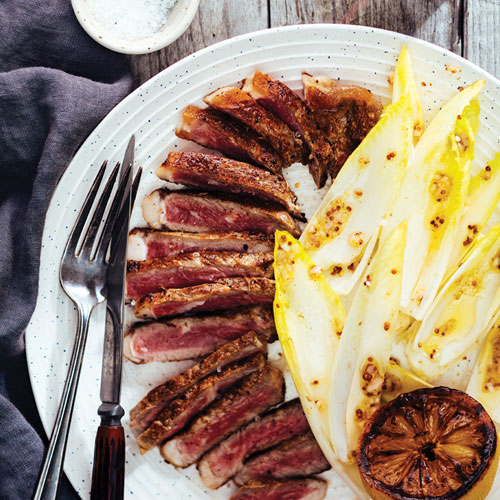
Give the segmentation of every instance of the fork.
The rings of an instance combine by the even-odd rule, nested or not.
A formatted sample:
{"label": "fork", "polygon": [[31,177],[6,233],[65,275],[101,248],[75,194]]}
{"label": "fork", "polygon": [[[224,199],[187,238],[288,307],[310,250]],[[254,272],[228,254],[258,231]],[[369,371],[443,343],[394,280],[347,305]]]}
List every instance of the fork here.
{"label": "fork", "polygon": [[[107,268],[106,255],[113,230],[123,201],[128,194],[129,179],[132,174],[132,167],[128,166],[121,178],[100,234],[99,230],[120,169],[120,163],[116,164],[106,183],[85,233],[84,230],[90,217],[93,204],[103,180],[107,165],[104,161],[95,179],[73,228],[65,248],[60,268],[60,282],[64,290],[76,305],[77,317],[77,331],[68,371],[59,408],[45,459],[34,496],[34,500],[55,500],[63,465],[68,435],[88,332],[90,319],[93,309],[105,300],[104,292]],[[78,244],[83,235],[82,244]]]}

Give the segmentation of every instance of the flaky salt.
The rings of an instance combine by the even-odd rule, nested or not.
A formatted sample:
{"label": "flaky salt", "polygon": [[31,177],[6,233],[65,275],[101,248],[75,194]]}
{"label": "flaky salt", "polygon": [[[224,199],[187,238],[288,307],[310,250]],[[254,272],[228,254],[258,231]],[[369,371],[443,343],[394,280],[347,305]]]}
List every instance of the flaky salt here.
{"label": "flaky salt", "polygon": [[177,0],[87,0],[89,8],[99,24],[109,32],[115,36],[122,39],[133,40],[149,37],[160,31],[165,24]]}

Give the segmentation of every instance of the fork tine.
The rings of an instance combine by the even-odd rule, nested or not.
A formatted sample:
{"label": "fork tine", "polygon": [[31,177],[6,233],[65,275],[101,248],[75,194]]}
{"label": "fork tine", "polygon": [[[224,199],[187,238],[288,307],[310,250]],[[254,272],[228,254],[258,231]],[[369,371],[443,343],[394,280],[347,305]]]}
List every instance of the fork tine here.
{"label": "fork tine", "polygon": [[99,228],[112,191],[114,187],[120,166],[118,162],[113,169],[111,174],[108,179],[104,189],[100,197],[84,238],[81,248],[78,254],[86,258],[90,259],[96,236]]}
{"label": "fork tine", "polygon": [[107,160],[105,160],[101,166],[94,180],[85,200],[84,204],[81,209],[77,219],[73,227],[70,238],[68,240],[66,245],[65,252],[71,251],[72,254],[76,254],[77,245],[91,209],[103,179],[107,164]]}
{"label": "fork tine", "polygon": [[115,225],[120,213],[120,209],[130,192],[131,186],[132,166],[129,166],[125,171],[124,175],[114,196],[111,208],[106,219],[105,224],[96,248],[95,260],[104,260],[106,255],[107,250]]}

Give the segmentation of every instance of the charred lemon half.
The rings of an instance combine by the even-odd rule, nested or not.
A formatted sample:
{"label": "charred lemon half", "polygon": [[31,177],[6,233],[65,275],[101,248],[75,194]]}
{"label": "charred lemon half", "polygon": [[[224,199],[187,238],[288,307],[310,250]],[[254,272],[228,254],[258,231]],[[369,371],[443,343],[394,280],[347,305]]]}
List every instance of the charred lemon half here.
{"label": "charred lemon half", "polygon": [[357,453],[358,466],[364,483],[374,500],[484,500],[492,486],[498,464],[497,435],[493,422],[482,406],[475,400],[463,392],[443,387],[416,390],[402,395],[376,411],[366,425],[360,438]]}

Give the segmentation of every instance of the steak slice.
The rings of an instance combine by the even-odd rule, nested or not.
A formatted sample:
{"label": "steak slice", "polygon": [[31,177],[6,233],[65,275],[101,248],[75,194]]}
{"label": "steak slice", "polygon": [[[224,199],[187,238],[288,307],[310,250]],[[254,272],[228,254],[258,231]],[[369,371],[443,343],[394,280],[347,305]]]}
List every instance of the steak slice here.
{"label": "steak slice", "polygon": [[155,387],[130,411],[130,424],[132,428],[144,430],[169,403],[173,399],[205,377],[229,365],[256,353],[266,354],[267,344],[254,332],[248,332],[241,337],[225,344],[191,368]]}
{"label": "steak slice", "polygon": [[316,77],[303,73],[303,80],[305,99],[311,110],[316,121],[330,143],[333,147],[335,160],[330,174],[335,178],[343,164],[379,119],[383,108],[378,98],[367,89],[354,85],[345,85],[323,76]]}
{"label": "steak slice", "polygon": [[206,193],[179,191],[156,190],[145,199],[142,206],[144,218],[150,227],[154,229],[193,232],[197,233],[210,232],[246,231],[262,233],[273,235],[277,229],[286,230],[297,236],[300,232],[294,220],[289,213],[270,204],[264,203],[251,202],[240,197],[236,198],[228,195],[213,196]]}
{"label": "steak slice", "polygon": [[198,358],[207,355],[224,344],[240,337],[247,332],[254,331],[270,342],[276,340],[276,333],[271,306],[252,306],[220,313],[186,317],[178,317],[156,322],[137,323],[130,330],[124,340],[124,355],[134,363],[145,363],[153,361],[162,362],[175,361]]}
{"label": "steak slice", "polygon": [[254,131],[223,113],[212,109],[202,109],[195,106],[188,106],[183,112],[181,124],[176,130],[176,135],[180,138],[193,141],[203,146],[219,151],[232,158],[261,166],[276,173],[280,172],[284,165],[282,158],[268,143],[260,139]]}
{"label": "steak slice", "polygon": [[267,140],[272,147],[282,156],[285,166],[289,166],[296,162],[300,162],[304,156],[307,157],[308,153],[307,149],[298,135],[291,130],[285,123],[262,106],[247,93],[237,87],[222,87],[204,98],[205,103],[213,108],[226,113],[240,121],[252,129],[261,137]]}
{"label": "steak slice", "polygon": [[264,304],[269,304],[273,302],[275,290],[275,282],[267,278],[225,278],[211,283],[176,289],[168,289],[146,295],[135,302],[135,316],[142,319],[157,319],[161,317],[172,316],[186,313],[232,309],[241,306]]}
{"label": "steak slice", "polygon": [[297,399],[285,404],[238,430],[203,456],[198,465],[198,469],[202,480],[205,485],[212,489],[218,488],[241,470],[245,459],[254,453],[271,447],[285,440],[306,432],[310,428],[299,400]]}
{"label": "steak slice", "polygon": [[330,468],[331,466],[324,456],[311,431],[308,431],[300,436],[293,438],[282,443],[269,450],[259,454],[247,461],[241,470],[234,478],[235,484],[242,485],[251,480],[285,479],[289,478],[305,476],[322,472]]}
{"label": "steak slice", "polygon": [[326,481],[315,478],[304,478],[302,479],[295,479],[284,481],[251,481],[247,484],[239,489],[229,500],[322,500],[326,497],[328,485]]}
{"label": "steak slice", "polygon": [[157,231],[149,229],[135,229],[130,232],[128,244],[129,252],[129,259],[138,260],[144,260],[162,257],[172,257],[180,254],[204,250],[219,251],[228,251],[252,253],[257,253],[273,251],[274,244],[272,236],[262,234],[230,232],[226,233],[194,233]]}
{"label": "steak slice", "polygon": [[274,79],[262,72],[256,71],[253,75],[246,79],[243,89],[262,105],[281,119],[293,130],[299,133],[311,152],[309,159],[309,170],[318,188],[322,187],[326,183],[327,174],[334,160],[332,148],[319,129],[310,110],[302,99],[286,85],[282,82]]}
{"label": "steak slice", "polygon": [[208,450],[242,425],[252,420],[262,412],[284,400],[284,380],[281,371],[268,365],[265,369],[255,373],[246,378],[235,387],[226,393],[221,399],[214,403],[195,419],[183,433],[167,441],[161,448],[161,455],[169,462],[180,467],[186,467],[194,463]]}
{"label": "steak slice", "polygon": [[272,252],[251,254],[231,252],[201,251],[188,253],[173,257],[165,257],[144,261],[129,261],[127,265],[127,298],[136,299],[148,293],[158,291],[164,288],[179,288],[204,283],[212,282],[222,278],[237,276],[255,277],[259,276],[273,278],[273,269],[272,265],[274,258]]}
{"label": "steak slice", "polygon": [[168,406],[163,409],[146,429],[138,436],[137,441],[141,455],[153,447],[162,443],[167,439],[181,430],[199,413],[216,399],[218,395],[228,389],[243,378],[255,372],[260,372],[266,364],[263,354],[256,354],[225,367],[195,383],[185,391],[179,394],[168,402]]}
{"label": "steak slice", "polygon": [[296,203],[297,199],[282,176],[261,169],[250,164],[213,155],[196,152],[170,152],[166,160],[156,171],[156,175],[160,178],[167,181],[210,190],[250,195],[268,201],[274,202],[284,206],[291,213],[296,217],[303,220],[303,216],[299,207]]}

